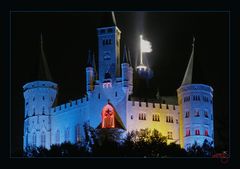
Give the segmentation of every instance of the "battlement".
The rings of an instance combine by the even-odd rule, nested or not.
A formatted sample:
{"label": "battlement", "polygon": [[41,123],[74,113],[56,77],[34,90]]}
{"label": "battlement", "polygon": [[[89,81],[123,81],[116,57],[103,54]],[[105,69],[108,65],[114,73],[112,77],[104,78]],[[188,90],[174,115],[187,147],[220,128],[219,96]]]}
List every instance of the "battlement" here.
{"label": "battlement", "polygon": [[88,97],[84,97],[82,98],[68,102],[69,103],[65,103],[61,105],[51,108],[50,112],[52,113],[63,112],[67,111],[71,109],[77,108],[77,107],[85,105],[87,102],[88,104]]}
{"label": "battlement", "polygon": [[137,101],[131,100],[133,101],[127,101],[130,102],[133,107],[146,108],[153,109],[151,108],[161,109],[176,110],[178,110],[178,105],[166,104],[161,103],[157,102],[151,102],[141,101]]}
{"label": "battlement", "polygon": [[51,88],[57,90],[57,84],[53,82],[49,81],[35,81],[28,83],[23,86],[23,90],[25,91],[30,89],[39,88]]}
{"label": "battlement", "polygon": [[178,94],[179,93],[190,91],[200,91],[207,92],[212,94],[213,90],[214,89],[210,86],[203,84],[188,84],[186,85],[180,86],[177,90]]}

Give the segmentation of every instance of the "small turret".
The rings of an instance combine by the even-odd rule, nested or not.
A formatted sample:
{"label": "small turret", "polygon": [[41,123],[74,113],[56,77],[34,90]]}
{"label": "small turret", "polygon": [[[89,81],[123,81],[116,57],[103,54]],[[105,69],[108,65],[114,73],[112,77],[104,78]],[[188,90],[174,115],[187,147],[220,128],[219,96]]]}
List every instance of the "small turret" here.
{"label": "small turret", "polygon": [[95,64],[94,54],[89,50],[88,55],[88,60],[86,70],[86,90],[89,95],[90,93],[90,92],[94,90],[94,83],[96,74],[95,69],[96,71]]}
{"label": "small turret", "polygon": [[130,66],[128,62],[129,62],[129,57],[128,52],[125,44],[124,48],[123,61],[121,65],[122,71],[122,86],[124,91],[126,92],[128,88],[129,95],[130,94],[132,93],[132,80],[133,70],[131,66]]}

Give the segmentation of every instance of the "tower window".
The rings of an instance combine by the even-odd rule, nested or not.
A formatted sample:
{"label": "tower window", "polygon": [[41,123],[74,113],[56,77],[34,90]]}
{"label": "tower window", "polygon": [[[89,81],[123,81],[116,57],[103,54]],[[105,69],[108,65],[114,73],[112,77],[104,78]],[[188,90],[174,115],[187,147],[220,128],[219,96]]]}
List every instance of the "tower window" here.
{"label": "tower window", "polygon": [[189,118],[190,114],[190,112],[188,110],[185,115],[185,118]]}
{"label": "tower window", "polygon": [[33,101],[35,101],[35,97],[33,97]]}
{"label": "tower window", "polygon": [[198,129],[196,130],[195,131],[195,135],[200,135],[200,130]]}
{"label": "tower window", "polygon": [[186,129],[186,136],[190,136],[190,129],[188,129],[190,128]]}
{"label": "tower window", "polygon": [[200,116],[199,110],[195,110],[195,115],[193,116],[198,117]]}
{"label": "tower window", "polygon": [[206,111],[204,111],[204,115],[207,119],[208,117],[208,112]]}
{"label": "tower window", "polygon": [[100,99],[100,93],[98,93],[98,99]]}
{"label": "tower window", "polygon": [[208,134],[208,130],[205,130],[204,135],[206,136],[210,136]]}
{"label": "tower window", "polygon": [[117,97],[117,92],[115,92],[115,97]]}
{"label": "tower window", "polygon": [[42,99],[45,100],[45,97],[43,95]]}
{"label": "tower window", "polygon": [[44,106],[42,111],[43,115],[45,115],[45,108]]}

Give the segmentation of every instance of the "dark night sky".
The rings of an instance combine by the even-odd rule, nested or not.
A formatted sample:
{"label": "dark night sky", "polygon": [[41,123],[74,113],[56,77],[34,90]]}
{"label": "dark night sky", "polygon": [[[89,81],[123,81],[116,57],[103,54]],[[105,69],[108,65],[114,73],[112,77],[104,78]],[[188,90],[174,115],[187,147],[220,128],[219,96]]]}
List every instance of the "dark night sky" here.
{"label": "dark night sky", "polygon": [[[130,50],[133,63],[139,55],[139,36],[142,32],[144,38],[152,42],[153,52],[147,55],[149,64],[154,72],[154,77],[149,83],[148,90],[143,90],[144,84],[135,81],[135,96],[155,97],[155,95],[158,87],[161,95],[176,95],[176,90],[180,85],[183,78],[191,51],[192,36],[196,36],[195,47],[194,69],[197,71],[194,75],[194,82],[207,84],[213,87],[214,91],[214,114],[215,136],[216,144],[228,149],[229,121],[229,59],[229,14],[225,12],[136,12],[115,12],[115,16],[117,21],[117,25],[122,32],[121,40],[121,45],[126,44]],[[93,49],[97,57],[97,39],[96,28],[100,25],[104,18],[102,12],[56,12],[52,13],[26,12],[12,12],[11,17],[11,95],[12,100],[11,105],[12,109],[11,116],[11,144],[13,153],[22,146],[24,103],[22,86],[31,81],[37,80],[37,73],[36,69],[40,53],[40,33],[43,32],[45,54],[47,58],[52,77],[59,86],[59,104],[65,103],[69,100],[80,98],[85,92],[85,68],[88,49]]]}

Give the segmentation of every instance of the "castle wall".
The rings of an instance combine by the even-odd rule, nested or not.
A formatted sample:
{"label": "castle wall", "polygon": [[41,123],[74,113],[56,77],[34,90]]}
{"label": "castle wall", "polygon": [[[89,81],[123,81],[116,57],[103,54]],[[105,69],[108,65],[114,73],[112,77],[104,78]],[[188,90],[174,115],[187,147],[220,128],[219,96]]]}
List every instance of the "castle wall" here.
{"label": "castle wall", "polygon": [[[163,136],[168,136],[168,132],[172,132],[172,139],[168,139],[168,143],[176,141],[178,144],[179,137],[178,110],[178,106],[174,105],[170,105],[157,103],[150,103],[135,101],[128,101],[127,104],[127,131],[138,130],[147,128],[152,130],[155,129],[159,131]],[[167,119],[167,116],[171,118]]]}

